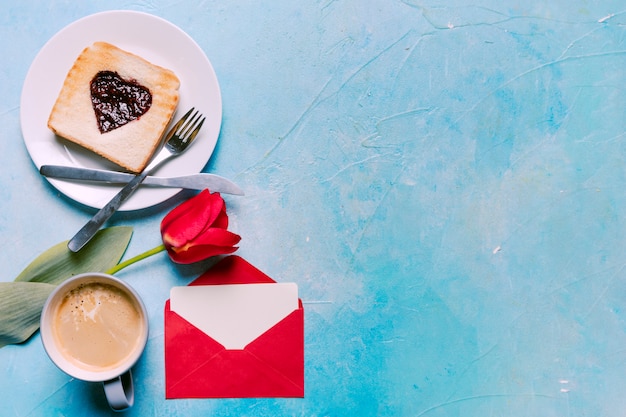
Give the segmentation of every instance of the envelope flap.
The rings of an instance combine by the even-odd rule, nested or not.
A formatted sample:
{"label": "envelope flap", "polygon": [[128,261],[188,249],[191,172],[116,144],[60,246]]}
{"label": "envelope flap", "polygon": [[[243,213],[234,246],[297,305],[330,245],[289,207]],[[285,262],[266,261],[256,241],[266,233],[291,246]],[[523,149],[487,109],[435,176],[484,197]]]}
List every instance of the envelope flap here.
{"label": "envelope flap", "polygon": [[186,377],[197,368],[201,367],[225,349],[224,347],[175,313],[171,312],[170,300],[166,300],[164,313],[165,327],[165,344],[168,348],[165,351],[165,363],[166,377],[169,385],[173,384],[175,385],[185,380]]}
{"label": "envelope flap", "polygon": [[242,258],[236,255],[230,255],[221,260],[189,284],[190,286],[205,285],[219,285],[230,284],[253,283],[274,283],[275,281],[264,273]]}
{"label": "envelope flap", "polygon": [[296,283],[266,283],[264,284],[246,284],[197,286],[175,287],[171,289],[170,298],[170,306],[172,310],[228,349],[242,349],[251,342],[299,307]]}

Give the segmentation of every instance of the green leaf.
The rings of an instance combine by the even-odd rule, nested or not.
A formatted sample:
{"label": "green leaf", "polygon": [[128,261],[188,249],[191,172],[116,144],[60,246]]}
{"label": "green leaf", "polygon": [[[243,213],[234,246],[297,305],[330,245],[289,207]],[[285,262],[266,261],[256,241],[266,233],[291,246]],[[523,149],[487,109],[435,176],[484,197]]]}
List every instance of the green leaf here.
{"label": "green leaf", "polygon": [[0,348],[8,344],[20,343],[26,341],[39,327],[40,316],[44,305],[49,295],[57,285],[43,283],[23,282],[0,282]]}
{"label": "green leaf", "polygon": [[130,241],[132,234],[132,227],[110,227],[99,231],[89,243],[78,253],[71,252],[67,247],[67,241],[59,243],[44,252],[32,261],[13,282],[0,282],[0,348],[8,344],[20,343],[25,341],[38,330],[41,312],[47,298],[57,284],[74,275],[86,272],[104,272],[114,267],[121,259]]}
{"label": "green leaf", "polygon": [[117,265],[124,253],[130,241],[132,234],[132,227],[118,226],[100,230],[88,244],[77,253],[71,252],[67,247],[67,241],[57,244],[40,255],[28,265],[24,271],[14,280],[17,282],[40,282],[52,284],[57,284],[74,275],[86,272],[104,272]]}

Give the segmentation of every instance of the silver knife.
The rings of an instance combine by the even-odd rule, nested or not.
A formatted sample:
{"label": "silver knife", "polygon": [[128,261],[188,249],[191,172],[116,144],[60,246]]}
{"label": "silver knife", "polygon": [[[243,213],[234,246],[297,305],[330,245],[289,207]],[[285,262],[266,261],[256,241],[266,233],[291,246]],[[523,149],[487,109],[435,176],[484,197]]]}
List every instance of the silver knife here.
{"label": "silver knife", "polygon": [[[173,177],[159,177],[149,176],[145,178],[142,184],[163,187],[194,189],[200,190],[207,188],[213,192],[217,192],[236,195],[245,195],[240,187],[223,177],[217,175],[204,173]],[[46,177],[64,179],[68,179],[109,183],[127,183],[136,176],[127,173],[94,169],[55,165],[42,165],[39,172]]]}

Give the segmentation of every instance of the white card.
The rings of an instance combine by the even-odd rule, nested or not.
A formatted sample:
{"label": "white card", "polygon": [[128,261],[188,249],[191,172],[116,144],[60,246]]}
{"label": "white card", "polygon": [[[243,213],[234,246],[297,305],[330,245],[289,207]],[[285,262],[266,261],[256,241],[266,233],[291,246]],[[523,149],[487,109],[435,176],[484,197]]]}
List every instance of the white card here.
{"label": "white card", "polygon": [[299,307],[298,300],[298,291],[296,283],[257,283],[251,284],[215,285],[172,287],[170,294],[170,309],[224,346],[227,349],[242,349],[285,317]]}

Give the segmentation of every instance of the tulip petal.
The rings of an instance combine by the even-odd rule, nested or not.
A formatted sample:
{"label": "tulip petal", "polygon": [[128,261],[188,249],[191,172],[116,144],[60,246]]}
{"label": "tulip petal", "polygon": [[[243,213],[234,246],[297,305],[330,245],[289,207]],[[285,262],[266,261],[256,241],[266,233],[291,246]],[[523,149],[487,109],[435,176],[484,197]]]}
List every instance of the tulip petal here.
{"label": "tulip petal", "polygon": [[227,229],[228,227],[229,222],[228,217],[226,212],[226,208],[225,203],[222,207],[222,209],[214,221],[212,225],[212,227]]}
{"label": "tulip petal", "polygon": [[203,236],[201,240],[197,240],[190,244],[184,247],[172,247],[166,246],[171,259],[175,262],[180,263],[191,263],[206,259],[216,255],[232,253],[238,249],[235,245],[241,240],[240,236],[227,230],[212,228]]}
{"label": "tulip petal", "polygon": [[189,264],[201,261],[214,256],[233,253],[239,248],[237,247],[202,246],[204,247],[193,247],[186,251],[179,253],[174,253],[168,250],[171,260],[180,264]]}
{"label": "tulip petal", "polygon": [[219,193],[211,193],[206,189],[179,205],[166,215],[161,223],[161,231],[165,245],[183,246],[200,235],[217,220],[222,224],[221,213],[225,211],[225,204]]}
{"label": "tulip petal", "polygon": [[183,234],[192,237],[202,229],[204,224],[210,220],[211,215],[215,216],[219,213],[214,213],[212,201],[210,194],[207,190],[203,190],[202,192],[179,205],[166,215],[162,222],[161,229],[167,231],[170,229],[175,229],[169,233],[176,236]]}
{"label": "tulip petal", "polygon": [[238,235],[225,229],[215,228],[210,228],[204,233],[188,245],[192,247],[204,245],[227,246],[232,246],[238,243],[242,238]]}

